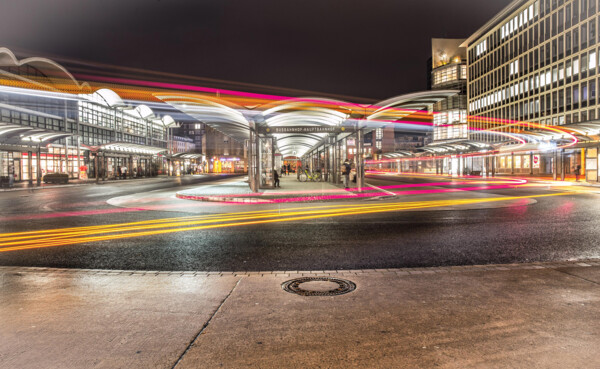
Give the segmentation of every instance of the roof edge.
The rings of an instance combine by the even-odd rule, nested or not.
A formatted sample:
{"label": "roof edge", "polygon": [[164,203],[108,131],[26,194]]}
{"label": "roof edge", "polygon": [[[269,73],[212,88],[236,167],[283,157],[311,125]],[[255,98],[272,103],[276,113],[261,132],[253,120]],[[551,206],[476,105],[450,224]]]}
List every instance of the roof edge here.
{"label": "roof edge", "polygon": [[491,28],[499,23],[499,21],[514,11],[514,10],[530,0],[514,0],[481,27],[463,42],[459,47],[467,47],[474,41],[478,39],[481,35],[485,33]]}

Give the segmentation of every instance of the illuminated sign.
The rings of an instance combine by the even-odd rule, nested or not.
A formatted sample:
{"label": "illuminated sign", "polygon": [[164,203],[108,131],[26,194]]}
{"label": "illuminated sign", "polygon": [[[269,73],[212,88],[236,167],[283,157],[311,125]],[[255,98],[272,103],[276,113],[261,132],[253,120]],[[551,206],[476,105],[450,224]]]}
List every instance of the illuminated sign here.
{"label": "illuminated sign", "polygon": [[281,134],[298,133],[337,133],[349,131],[353,131],[353,128],[332,126],[295,126],[293,127],[267,127],[263,129],[263,133]]}
{"label": "illuminated sign", "polygon": [[540,155],[533,155],[533,168],[535,169],[540,168]]}

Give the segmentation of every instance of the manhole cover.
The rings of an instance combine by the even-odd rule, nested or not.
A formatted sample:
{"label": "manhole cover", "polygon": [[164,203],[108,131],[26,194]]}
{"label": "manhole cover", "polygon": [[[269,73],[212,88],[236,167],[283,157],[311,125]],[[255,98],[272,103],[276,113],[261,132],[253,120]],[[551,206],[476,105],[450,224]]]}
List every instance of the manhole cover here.
{"label": "manhole cover", "polygon": [[350,281],[342,279],[327,277],[304,277],[287,281],[282,284],[283,289],[288,292],[304,296],[332,296],[345,294],[351,292],[356,289],[356,285]]}

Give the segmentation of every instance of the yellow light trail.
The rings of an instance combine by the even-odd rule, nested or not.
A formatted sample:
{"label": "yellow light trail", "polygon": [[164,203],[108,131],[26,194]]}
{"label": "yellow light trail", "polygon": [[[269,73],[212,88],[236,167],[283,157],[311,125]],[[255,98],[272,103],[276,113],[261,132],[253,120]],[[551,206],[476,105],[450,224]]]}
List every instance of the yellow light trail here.
{"label": "yellow light trail", "polygon": [[272,210],[231,213],[163,219],[98,226],[69,228],[4,234],[0,235],[0,252],[59,246],[164,234],[189,231],[284,222],[343,216],[360,215],[416,209],[494,202],[574,194],[570,192],[552,194],[490,198],[423,201],[395,203],[323,206],[286,209],[282,211]]}

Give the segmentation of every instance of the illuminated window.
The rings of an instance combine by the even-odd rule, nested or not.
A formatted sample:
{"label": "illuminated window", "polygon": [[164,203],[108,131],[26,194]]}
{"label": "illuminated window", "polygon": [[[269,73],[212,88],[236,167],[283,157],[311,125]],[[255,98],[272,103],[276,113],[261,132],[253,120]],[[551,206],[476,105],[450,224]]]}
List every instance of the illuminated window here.
{"label": "illuminated window", "polygon": [[[458,80],[458,69],[455,65],[451,67],[442,69],[434,72],[434,85],[443,84],[441,83],[446,83]],[[462,79],[466,79],[466,66],[461,66],[461,68],[464,67],[461,77]]]}

